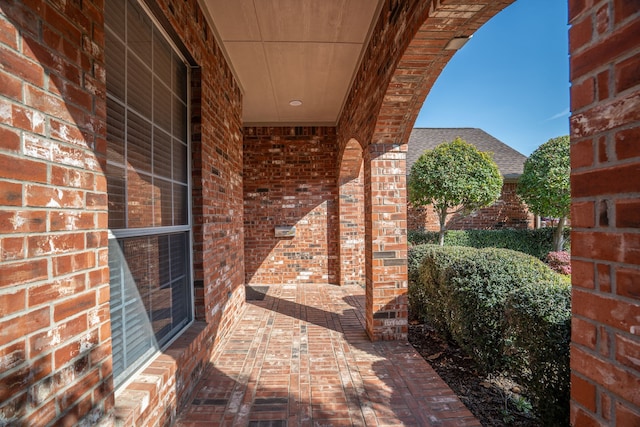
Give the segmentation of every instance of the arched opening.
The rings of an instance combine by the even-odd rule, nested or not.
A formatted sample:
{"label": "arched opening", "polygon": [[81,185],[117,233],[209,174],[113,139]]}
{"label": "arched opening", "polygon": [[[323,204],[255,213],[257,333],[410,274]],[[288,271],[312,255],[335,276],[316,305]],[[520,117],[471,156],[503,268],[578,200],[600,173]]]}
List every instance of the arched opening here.
{"label": "arched opening", "polygon": [[[638,312],[637,293],[630,292],[640,278],[638,250],[638,200],[639,118],[638,39],[635,35],[640,29],[637,5],[632,2],[610,1],[594,5],[569,0],[571,97],[570,134],[571,138],[572,226],[572,344],[571,351],[572,383],[571,421],[575,425],[614,424],[636,425],[640,417],[637,388],[638,366],[629,355],[638,348]],[[390,50],[381,36],[378,50],[372,48],[367,57],[371,68],[375,68],[381,56],[387,55],[386,68],[377,70],[378,80],[369,75],[355,82],[350,107],[341,126],[344,135],[364,134],[365,171],[374,167],[369,164],[375,153],[390,152],[395,146],[404,151],[416,117],[432,85],[452,55],[445,48],[449,40],[470,35],[512,1],[508,0],[479,4],[446,4],[431,2],[428,10],[421,10],[414,2],[389,10],[388,22],[381,20],[379,25],[395,36],[394,48]],[[373,273],[371,282],[367,270],[367,328],[371,339],[386,339],[384,327],[394,313],[381,308],[395,289],[402,286],[400,274],[392,278],[381,269]],[[380,247],[373,239],[379,227],[375,224],[367,224],[367,246],[371,241],[375,247],[367,250],[367,265],[375,263],[374,255]],[[366,200],[376,201],[376,189],[369,190],[370,176],[365,175]],[[373,218],[381,204],[367,203],[367,216]],[[408,16],[413,18],[404,30],[394,25]],[[370,108],[363,112],[361,106],[368,104]],[[395,336],[402,336],[399,327]],[[383,94],[377,98],[381,87]]]}
{"label": "arched opening", "polygon": [[393,2],[383,9],[344,108],[337,129],[341,147],[346,147],[352,135],[357,135],[363,147],[364,170],[365,220],[366,308],[367,334],[374,340],[405,339],[407,332],[407,262],[406,161],[407,143],[416,118],[432,85],[455,52],[450,45],[459,39],[467,38],[491,18],[514,1],[505,0],[484,4],[448,4],[420,2]]}
{"label": "arched opening", "polygon": [[477,30],[469,40],[450,60],[431,88],[413,127],[419,128],[456,129],[478,128],[526,156],[550,138],[568,134],[569,128],[569,80],[567,3],[550,0],[516,0]]}
{"label": "arched opening", "polygon": [[365,264],[364,241],[365,230],[364,223],[364,184],[362,150],[360,143],[354,139],[350,139],[343,153],[339,178],[339,213],[340,223],[339,227],[340,265],[340,275],[339,284],[344,285],[365,285]]}

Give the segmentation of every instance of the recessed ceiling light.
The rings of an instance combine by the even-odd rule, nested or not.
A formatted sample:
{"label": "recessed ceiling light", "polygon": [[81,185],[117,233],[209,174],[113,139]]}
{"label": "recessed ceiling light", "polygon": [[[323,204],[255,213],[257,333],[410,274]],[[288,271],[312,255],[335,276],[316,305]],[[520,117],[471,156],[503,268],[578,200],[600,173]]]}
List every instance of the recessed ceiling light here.
{"label": "recessed ceiling light", "polygon": [[289,105],[295,107],[301,106],[303,104],[301,100],[291,100],[290,102],[289,100]]}

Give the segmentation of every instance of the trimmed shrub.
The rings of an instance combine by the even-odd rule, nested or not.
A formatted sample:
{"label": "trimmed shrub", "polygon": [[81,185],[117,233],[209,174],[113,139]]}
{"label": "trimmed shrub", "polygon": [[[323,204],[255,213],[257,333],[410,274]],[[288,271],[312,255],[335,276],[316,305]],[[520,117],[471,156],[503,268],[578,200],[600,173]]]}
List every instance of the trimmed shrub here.
{"label": "trimmed shrub", "polygon": [[[438,244],[439,233],[435,231],[412,230],[408,230],[407,236],[409,244],[413,245],[432,244]],[[468,235],[467,231],[459,230],[448,230],[445,234],[444,246],[472,246],[469,241]]]}
{"label": "trimmed shrub", "polygon": [[419,269],[422,264],[425,257],[433,252],[432,245],[428,244],[422,244],[418,245],[409,247],[408,252],[408,281],[410,286],[412,283],[416,283],[419,279]]}
{"label": "trimmed shrub", "polygon": [[424,287],[420,285],[419,276],[420,267],[426,255],[432,253],[431,245],[419,245],[417,246],[410,246],[408,250],[408,293],[409,315],[410,318],[416,318],[424,321],[426,317],[423,308],[425,305]]}
{"label": "trimmed shrub", "polygon": [[570,302],[570,279],[556,273],[538,259],[516,251],[492,248],[478,249],[467,247],[420,245],[409,249],[409,301],[411,314],[428,322],[444,336],[454,340],[487,372],[506,371],[522,380],[545,425],[565,425],[568,416],[569,384]]}
{"label": "trimmed shrub", "polygon": [[570,282],[566,280],[562,283],[543,283],[528,285],[511,294],[507,303],[506,317],[508,324],[508,335],[512,337],[513,345],[518,356],[513,358],[512,370],[527,386],[528,392],[535,407],[545,426],[564,426],[569,425],[570,374],[571,298]]}
{"label": "trimmed shrub", "polygon": [[[444,275],[449,267],[460,257],[465,256],[471,257],[475,249],[468,247],[442,247],[430,244],[417,246],[409,248],[408,261],[408,296],[411,315],[423,321],[427,321],[431,324],[443,335],[449,337],[447,317],[448,317],[448,290],[442,284],[445,279]],[[427,282],[431,286],[424,286]],[[429,262],[424,261],[429,258]]]}
{"label": "trimmed shrub", "polygon": [[504,321],[505,305],[509,295],[525,285],[554,280],[556,275],[542,262],[528,255],[507,249],[485,248],[462,258],[448,271],[447,280],[452,285],[450,289],[451,295],[450,300],[451,316],[450,332],[456,341],[486,369],[492,371],[503,367],[508,361],[505,347],[508,343],[509,338],[505,331],[506,326]]}
{"label": "trimmed shrub", "polygon": [[[542,228],[538,229],[529,229],[517,230],[513,229],[491,230],[451,230],[446,232],[444,246],[468,246],[478,248],[494,247],[514,250],[528,254],[537,258],[543,260],[549,252],[553,250],[553,228]],[[438,232],[409,230],[408,235],[408,240],[411,245],[438,244]],[[570,230],[565,228],[565,251],[570,249]]]}

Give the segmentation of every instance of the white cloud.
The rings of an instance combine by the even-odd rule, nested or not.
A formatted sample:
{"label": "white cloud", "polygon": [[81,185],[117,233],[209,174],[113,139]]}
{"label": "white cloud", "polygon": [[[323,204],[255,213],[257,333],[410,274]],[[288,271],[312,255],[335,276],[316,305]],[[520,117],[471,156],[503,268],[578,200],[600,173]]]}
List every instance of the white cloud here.
{"label": "white cloud", "polygon": [[561,112],[554,115],[546,119],[545,121],[551,121],[559,118],[568,117],[570,111],[568,107],[566,109]]}

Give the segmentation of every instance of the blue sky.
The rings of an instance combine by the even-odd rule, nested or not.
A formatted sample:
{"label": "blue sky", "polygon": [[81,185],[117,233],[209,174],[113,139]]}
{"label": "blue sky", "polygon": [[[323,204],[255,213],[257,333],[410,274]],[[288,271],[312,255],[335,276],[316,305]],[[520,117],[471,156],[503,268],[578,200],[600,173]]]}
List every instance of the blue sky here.
{"label": "blue sky", "polygon": [[462,49],[457,52],[444,70],[428,95],[414,127],[476,127],[482,129],[523,154],[528,155],[550,138],[569,134],[569,75],[567,2],[560,0],[517,0],[478,30]]}

